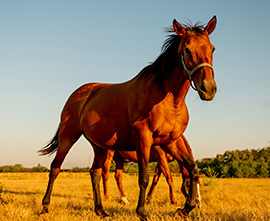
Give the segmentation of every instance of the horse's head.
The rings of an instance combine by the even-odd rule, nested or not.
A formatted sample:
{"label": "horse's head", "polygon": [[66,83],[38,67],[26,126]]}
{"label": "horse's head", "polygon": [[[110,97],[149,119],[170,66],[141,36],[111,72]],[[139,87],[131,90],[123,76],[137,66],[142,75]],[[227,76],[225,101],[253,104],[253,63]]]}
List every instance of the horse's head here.
{"label": "horse's head", "polygon": [[[212,67],[213,63],[213,59],[212,55],[215,48],[211,43],[209,39],[209,35],[214,31],[216,24],[216,16],[214,16],[209,22],[206,27],[202,27],[197,25],[193,26],[195,27],[183,26],[175,20],[173,22],[173,28],[177,35],[181,37],[182,41],[178,51],[181,62],[185,71],[186,76],[190,81],[191,86],[198,91],[199,95],[202,100],[212,100],[214,97],[217,90],[216,84],[214,80],[214,72]],[[194,86],[192,85],[192,81],[194,82]]]}
{"label": "horse's head", "polygon": [[[190,179],[188,175],[184,178],[182,185],[181,190],[184,196],[187,198],[189,197],[189,193]],[[197,187],[196,202],[197,203],[199,208],[201,208],[201,204],[202,204],[201,200],[200,187],[201,186],[200,179],[201,178],[205,175],[204,174],[200,174],[202,175],[199,175],[199,178],[197,183]]]}

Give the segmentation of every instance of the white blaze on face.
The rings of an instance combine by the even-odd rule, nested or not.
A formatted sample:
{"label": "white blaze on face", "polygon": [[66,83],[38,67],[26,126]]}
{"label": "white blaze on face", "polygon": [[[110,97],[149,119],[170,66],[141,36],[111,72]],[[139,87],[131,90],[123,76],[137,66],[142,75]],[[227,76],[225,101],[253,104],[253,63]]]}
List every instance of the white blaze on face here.
{"label": "white blaze on face", "polygon": [[201,208],[201,199],[200,190],[200,186],[198,182],[197,184],[197,196],[196,200],[198,204],[198,207]]}

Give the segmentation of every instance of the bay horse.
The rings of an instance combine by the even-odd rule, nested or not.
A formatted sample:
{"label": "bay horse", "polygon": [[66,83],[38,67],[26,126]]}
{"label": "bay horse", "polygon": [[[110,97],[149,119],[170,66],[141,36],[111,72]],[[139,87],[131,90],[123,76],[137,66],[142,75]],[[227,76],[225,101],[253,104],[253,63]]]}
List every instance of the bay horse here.
{"label": "bay horse", "polygon": [[132,151],[136,150],[139,168],[139,184],[140,192],[136,212],[142,220],[147,220],[147,213],[145,209],[145,194],[149,179],[148,165],[151,147],[159,145],[177,160],[181,162],[188,171],[190,179],[189,194],[183,209],[177,209],[177,213],[182,216],[187,216],[191,210],[195,208],[196,204],[197,182],[199,178],[198,167],[188,152],[177,149],[176,142],[180,142],[182,146],[186,145],[182,137],[189,121],[189,117],[185,99],[190,86],[196,90],[201,100],[213,100],[217,89],[214,77],[214,72],[212,67],[214,46],[210,42],[209,36],[216,27],[216,16],[214,16],[205,27],[198,25],[182,25],[175,20],[173,22],[172,34],[166,40],[161,54],[154,62],[146,67],[136,76],[127,82],[116,84],[88,83],[80,87],[71,94],[62,111],[59,126],[55,135],[48,145],[39,151],[44,155],[57,151],[51,167],[47,189],[42,201],[43,207],[42,214],[47,212],[54,183],[64,159],[70,149],[79,138],[83,134],[93,147],[95,155],[93,165],[90,171],[93,190],[93,195],[96,214],[104,217],[109,215],[103,210],[100,191],[100,181],[102,174],[102,168],[106,159],[108,149],[127,151]]}
{"label": "bay horse", "polygon": [[[108,150],[107,156],[106,160],[104,164],[102,176],[103,180],[104,196],[106,201],[109,201],[108,184],[109,173],[112,160],[114,160],[115,164],[115,172],[114,176],[121,196],[121,201],[127,205],[131,204],[130,203],[125,194],[122,182],[123,178],[123,170],[126,159],[130,162],[138,162],[136,151],[122,151]],[[170,200],[172,204],[177,205],[177,201],[174,192],[174,186],[173,181],[168,163],[173,161],[175,159],[163,150],[160,146],[152,146],[150,154],[149,162],[159,162],[156,166],[155,172],[153,178],[152,183],[147,195],[147,201],[150,202],[152,198],[155,188],[159,180],[161,173],[163,173],[169,186],[169,192]],[[188,197],[188,185],[189,181],[188,177],[188,172],[184,166],[179,162],[178,162],[182,176],[182,181],[183,181],[181,189],[182,192],[185,197]],[[199,207],[201,207],[200,186],[199,187],[200,183],[198,179],[197,190],[197,196],[196,201]],[[191,157],[194,158],[190,148],[188,150]],[[185,146],[181,148],[186,148]]]}

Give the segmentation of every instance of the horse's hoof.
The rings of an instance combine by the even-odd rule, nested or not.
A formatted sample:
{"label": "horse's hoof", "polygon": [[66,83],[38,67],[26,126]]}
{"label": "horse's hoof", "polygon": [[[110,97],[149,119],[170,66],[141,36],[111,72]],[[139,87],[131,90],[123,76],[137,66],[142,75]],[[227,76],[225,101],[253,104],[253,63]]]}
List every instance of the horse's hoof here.
{"label": "horse's hoof", "polygon": [[44,206],[40,214],[45,214],[49,212],[48,207],[46,206]]}
{"label": "horse's hoof", "polygon": [[176,207],[177,205],[177,201],[175,200],[171,200],[171,204],[175,205]]}
{"label": "horse's hoof", "polygon": [[147,221],[148,220],[147,217],[143,217],[139,215],[138,215],[140,219],[140,221]]}
{"label": "horse's hoof", "polygon": [[152,198],[151,197],[147,197],[146,199],[146,203],[149,204],[151,203]]}
{"label": "horse's hoof", "polygon": [[138,209],[136,211],[141,221],[147,221],[148,219],[147,220],[148,214],[145,209],[140,209],[142,210]]}
{"label": "horse's hoof", "polygon": [[174,216],[177,215],[178,215],[182,218],[186,218],[187,216],[187,215],[184,209],[178,208],[175,213]]}
{"label": "horse's hoof", "polygon": [[110,215],[106,213],[103,209],[99,209],[101,210],[95,210],[96,214],[102,218],[109,217]]}
{"label": "horse's hoof", "polygon": [[104,210],[101,215],[101,218],[110,217],[110,215],[108,215]]}

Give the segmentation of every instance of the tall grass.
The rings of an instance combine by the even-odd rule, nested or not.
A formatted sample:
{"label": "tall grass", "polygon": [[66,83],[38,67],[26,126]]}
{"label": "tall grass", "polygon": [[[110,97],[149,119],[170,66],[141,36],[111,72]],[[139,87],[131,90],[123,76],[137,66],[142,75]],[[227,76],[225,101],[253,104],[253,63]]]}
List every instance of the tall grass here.
{"label": "tall grass", "polygon": [[[55,183],[48,214],[39,215],[42,209],[41,201],[46,189],[48,178],[48,174],[0,174],[0,179],[2,190],[1,196],[2,200],[0,204],[0,220],[42,220],[47,221],[86,220],[101,220],[93,211],[93,201],[91,183],[90,178],[88,174],[60,174]],[[202,203],[202,209],[196,208],[189,216],[188,220],[270,220],[270,198],[269,194],[270,186],[270,179],[227,179],[203,178],[201,187]],[[128,207],[120,203],[120,196],[112,174],[111,173],[109,181],[111,202],[103,202],[104,209],[112,216],[103,220],[131,221],[139,220],[135,212],[138,198],[139,190],[137,177],[124,174],[123,183],[128,199],[132,202]],[[170,204],[169,199],[169,190],[165,178],[161,177],[154,194],[152,202],[145,207],[149,213],[149,221],[156,220],[164,221],[171,220],[180,220],[180,217],[174,215],[177,207]],[[181,177],[175,177],[174,181],[177,200],[180,207],[183,207],[185,200],[180,191]]]}

